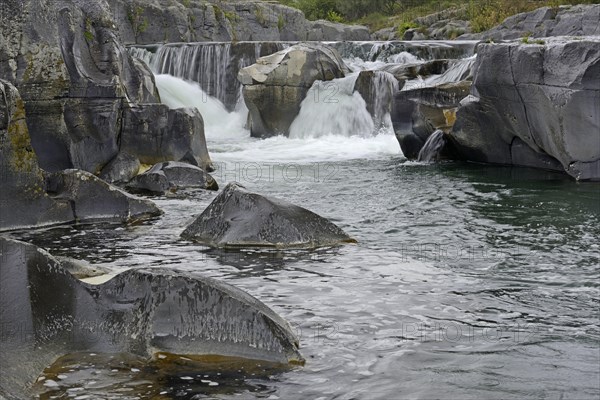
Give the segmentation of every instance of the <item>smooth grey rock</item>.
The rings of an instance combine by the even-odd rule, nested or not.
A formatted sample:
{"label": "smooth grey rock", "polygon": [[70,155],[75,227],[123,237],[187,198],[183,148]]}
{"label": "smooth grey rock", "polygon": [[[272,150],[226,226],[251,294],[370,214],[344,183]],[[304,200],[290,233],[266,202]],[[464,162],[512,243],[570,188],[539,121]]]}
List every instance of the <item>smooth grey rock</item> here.
{"label": "smooth grey rock", "polygon": [[249,110],[251,136],[263,138],[280,135],[288,136],[290,126],[300,111],[300,106],[308,91],[316,80],[327,81],[344,76],[344,64],[337,51],[322,44],[304,43],[293,46],[269,56],[259,58],[255,64],[240,70],[238,78],[243,85],[244,100]]}
{"label": "smooth grey rock", "polygon": [[184,187],[196,187],[208,190],[218,190],[218,185],[214,178],[204,170],[202,168],[188,164],[179,162],[164,162],[155,165],[147,171],[135,177],[128,185],[129,188],[146,191],[162,193]]}
{"label": "smooth grey rock", "polygon": [[253,0],[234,0],[225,2],[218,0],[199,1],[192,0],[187,4],[174,0],[137,0],[133,1],[117,0],[108,0],[114,16],[115,23],[125,44],[145,44],[183,42],[259,41],[342,40],[370,40],[370,34],[366,27],[337,24],[326,21],[308,21],[300,10],[272,2]]}
{"label": "smooth grey rock", "polygon": [[160,215],[161,211],[151,202],[129,194],[85,171],[77,170],[65,170],[48,175],[47,181],[47,191],[53,198],[68,201],[71,205],[75,218],[78,222],[97,220],[119,221],[125,223]]}
{"label": "smooth grey rock", "polygon": [[349,25],[323,20],[319,20],[311,23],[310,29],[307,36],[307,41],[367,41],[372,39],[368,28],[360,25]]}
{"label": "smooth grey rock", "polygon": [[126,152],[121,152],[103,168],[99,176],[102,179],[108,182],[115,183],[125,183],[129,181],[138,174],[141,164],[138,158]]}
{"label": "smooth grey rock", "polygon": [[458,39],[495,40],[508,40],[522,38],[528,36],[537,38],[541,37],[564,36],[589,36],[600,35],[600,4],[580,5],[552,7],[543,7],[530,12],[522,13],[509,17],[499,25],[485,32],[461,35]]}
{"label": "smooth grey rock", "polygon": [[72,274],[75,278],[80,279],[95,277],[107,274],[111,272],[108,268],[92,264],[84,260],[81,260],[68,257],[63,257],[57,256],[56,259],[65,270]]}
{"label": "smooth grey rock", "polygon": [[[418,88],[409,90],[396,92],[393,101],[391,117],[395,133],[404,155],[409,159],[416,159],[421,149],[433,133],[438,130],[448,133],[452,128],[456,119],[456,113],[460,105],[460,101],[469,94],[471,82],[466,81],[447,83],[431,87]],[[448,156],[450,149],[442,154]]]}
{"label": "smooth grey rock", "polygon": [[248,191],[239,184],[231,183],[223,190],[192,224],[185,229],[181,236],[186,239],[201,243],[212,247],[225,248],[263,247],[284,248],[313,248],[338,245],[345,243],[354,243],[355,240],[351,238],[338,227],[326,219],[310,211],[282,200],[266,197]]}
{"label": "smooth grey rock", "polygon": [[0,223],[0,231],[5,230],[44,225],[50,225],[74,220],[74,216],[69,202],[58,201],[49,197],[46,192],[46,186],[42,170],[38,166],[37,159],[31,145],[26,119],[25,107],[16,88],[6,81],[0,80]]}
{"label": "smooth grey rock", "polygon": [[3,355],[0,359],[0,394],[9,398],[31,398],[31,387],[36,377],[58,357],[68,353],[85,352],[108,353],[129,353],[148,358],[159,352],[186,355],[214,354],[283,363],[300,363],[304,361],[298,350],[298,341],[287,322],[257,299],[230,285],[192,273],[159,268],[129,270],[100,285],[92,285],[79,281],[63,268],[59,261],[43,250],[26,243],[0,236],[0,343]]}
{"label": "smooth grey rock", "polygon": [[123,115],[123,125],[121,139],[121,150],[137,157],[141,163],[150,165],[165,161],[182,161],[199,166],[209,171],[213,170],[212,162],[208,153],[204,132],[204,123],[201,115],[196,108],[169,109],[165,104],[145,104],[130,107],[125,109]]}
{"label": "smooth grey rock", "polygon": [[[539,169],[554,165],[544,157],[521,157],[522,150],[510,150],[515,138],[519,138],[536,153],[544,154],[559,161],[565,171],[575,178],[581,180],[595,180],[600,178],[596,173],[600,159],[600,82],[597,75],[600,70],[600,41],[599,37],[575,38],[557,38],[546,38],[543,44],[527,44],[519,42],[480,45],[474,85],[471,93],[478,101],[472,102],[458,112],[458,120],[452,133],[453,140],[466,159],[505,164],[516,164],[525,159],[524,163],[530,166],[537,158]],[[520,155],[513,160],[512,153]]]}
{"label": "smooth grey rock", "polygon": [[3,101],[0,105],[0,122],[1,185],[0,202],[2,213],[0,220],[0,231],[81,221],[110,219],[127,222],[160,214],[160,210],[152,203],[127,194],[87,172],[76,170],[69,170],[53,173],[48,176],[38,166],[36,156],[30,143],[24,106],[16,89],[7,82],[0,81],[0,88]]}
{"label": "smooth grey rock", "polygon": [[[158,104],[160,100],[153,75],[145,64],[133,58],[120,42],[116,22],[121,15],[114,14],[107,1],[65,0],[58,1],[32,0],[5,0],[2,11],[10,14],[11,22],[4,30],[0,44],[0,77],[9,80],[18,88],[24,101],[31,141],[42,169],[51,172],[75,168],[98,174],[121,150],[121,139],[124,135],[123,117],[127,110],[147,104]],[[173,115],[170,131],[187,128],[181,120],[186,118]],[[186,159],[190,162],[202,159],[206,155],[193,153],[200,146],[192,146]],[[163,156],[153,162],[172,160]],[[150,117],[149,125],[155,125]]]}

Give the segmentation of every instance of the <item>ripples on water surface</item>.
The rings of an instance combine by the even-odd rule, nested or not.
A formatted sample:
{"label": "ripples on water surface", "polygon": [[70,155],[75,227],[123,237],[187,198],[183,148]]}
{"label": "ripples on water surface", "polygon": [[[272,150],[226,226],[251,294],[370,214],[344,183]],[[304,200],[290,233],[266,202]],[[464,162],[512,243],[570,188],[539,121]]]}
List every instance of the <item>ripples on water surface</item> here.
{"label": "ripples on water surface", "polygon": [[[293,324],[301,339],[301,349],[307,365],[279,373],[252,375],[243,371],[223,379],[221,392],[208,385],[205,370],[174,369],[158,372],[147,365],[140,376],[130,373],[131,359],[124,375],[114,372],[110,362],[90,368],[88,359],[68,360],[53,368],[67,374],[60,390],[43,386],[49,396],[107,398],[142,398],[153,392],[159,398],[269,398],[273,399],[512,398],[598,398],[600,385],[598,263],[600,228],[600,197],[598,184],[578,184],[556,174],[537,171],[455,164],[429,165],[406,162],[400,157],[378,152],[371,159],[295,164],[234,162],[235,152],[226,143],[211,149],[219,170],[214,174],[221,184],[237,179],[254,191],[287,199],[329,218],[359,240],[359,245],[308,252],[253,252],[231,253],[212,250],[178,239],[183,228],[210,203],[216,194],[200,191],[188,191],[153,199],[166,213],[157,220],[126,228],[107,224],[61,227],[19,234],[58,255],[80,258],[118,271],[139,266],[167,267],[198,271],[240,287],[269,305]],[[88,386],[99,381],[98,375],[103,375],[104,395]],[[69,374],[78,374],[75,384]]]}

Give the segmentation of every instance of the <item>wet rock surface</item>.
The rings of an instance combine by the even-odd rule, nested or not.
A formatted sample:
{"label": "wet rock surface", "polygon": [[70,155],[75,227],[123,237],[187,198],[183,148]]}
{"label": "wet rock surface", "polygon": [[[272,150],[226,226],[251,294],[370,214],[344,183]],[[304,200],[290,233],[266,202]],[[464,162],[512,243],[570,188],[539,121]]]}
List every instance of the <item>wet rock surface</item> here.
{"label": "wet rock surface", "polygon": [[0,81],[0,89],[4,99],[0,106],[0,113],[3,117],[0,129],[0,158],[2,191],[0,195],[2,210],[0,221],[0,230],[6,230],[73,222],[77,221],[110,220],[121,222],[143,219],[159,215],[160,211],[153,203],[130,195],[107,183],[87,172],[78,170],[66,170],[48,174],[39,168],[36,155],[30,143],[24,106],[17,90],[8,82]]}
{"label": "wet rock surface", "polygon": [[57,358],[65,354],[80,352],[107,353],[130,353],[147,359],[157,352],[176,354],[213,354],[282,363],[304,361],[298,351],[297,340],[286,322],[265,305],[243,291],[215,280],[188,273],[185,277],[173,270],[161,269],[129,270],[100,285],[89,285],[78,280],[63,268],[59,261],[46,252],[32,245],[0,236],[0,281],[2,285],[0,296],[1,341],[3,356],[0,360],[0,395],[10,398],[27,398],[36,377]]}
{"label": "wet rock surface", "polygon": [[315,248],[356,242],[351,238],[338,227],[326,219],[310,211],[282,200],[265,197],[248,191],[240,184],[230,183],[204,211],[182,234],[184,238],[214,247],[227,248],[260,247],[287,248]]}
{"label": "wet rock surface", "polygon": [[[464,158],[474,161],[555,169],[558,162],[569,175],[580,180],[600,180],[600,91],[600,42],[597,37],[577,38],[547,38],[543,43],[528,43],[517,42],[480,45],[475,77],[471,95],[463,101],[464,105],[458,112],[456,125],[450,134],[452,140]],[[527,145],[531,151],[525,149],[523,143]]]}
{"label": "wet rock surface", "polygon": [[[41,169],[51,172],[74,168],[97,174],[123,150],[147,163],[149,146],[137,148],[132,146],[123,149],[123,139],[135,134],[139,126],[132,126],[133,116],[143,114],[155,141],[173,139],[178,143],[168,143],[164,152],[151,154],[154,162],[185,159],[198,164],[209,163],[205,149],[201,118],[180,110],[157,112],[160,100],[151,71],[145,64],[131,57],[120,41],[114,14],[105,0],[92,3],[81,0],[67,0],[55,2],[36,0],[8,0],[1,11],[12,19],[3,31],[3,38],[0,42],[0,78],[10,82],[20,91],[25,108],[32,146],[36,153]],[[153,129],[167,124],[170,131],[169,138]],[[196,139],[178,140],[177,135],[190,136],[191,132]]]}
{"label": "wet rock surface", "polygon": [[288,136],[290,127],[300,110],[301,104],[312,84],[318,80],[327,81],[344,76],[345,66],[337,51],[323,44],[302,43],[268,56],[258,59],[256,63],[239,71],[238,78],[243,85],[243,94],[245,102],[249,110],[251,136],[262,138],[280,135]]}
{"label": "wet rock surface", "polygon": [[187,187],[198,188],[209,190],[218,190],[218,185],[214,178],[203,169],[189,164],[178,162],[167,162],[156,164],[146,172],[137,176],[129,182],[128,188],[136,190],[160,193]]}

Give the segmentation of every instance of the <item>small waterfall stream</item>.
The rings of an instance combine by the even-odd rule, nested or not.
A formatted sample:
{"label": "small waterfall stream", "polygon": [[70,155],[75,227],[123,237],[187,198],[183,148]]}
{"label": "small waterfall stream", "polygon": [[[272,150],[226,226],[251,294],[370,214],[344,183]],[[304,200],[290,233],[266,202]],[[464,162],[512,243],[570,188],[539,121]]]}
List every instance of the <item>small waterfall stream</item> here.
{"label": "small waterfall stream", "polygon": [[434,161],[439,160],[442,151],[446,143],[445,133],[441,130],[435,130],[428,138],[418,155],[417,161],[422,162],[430,162]]}

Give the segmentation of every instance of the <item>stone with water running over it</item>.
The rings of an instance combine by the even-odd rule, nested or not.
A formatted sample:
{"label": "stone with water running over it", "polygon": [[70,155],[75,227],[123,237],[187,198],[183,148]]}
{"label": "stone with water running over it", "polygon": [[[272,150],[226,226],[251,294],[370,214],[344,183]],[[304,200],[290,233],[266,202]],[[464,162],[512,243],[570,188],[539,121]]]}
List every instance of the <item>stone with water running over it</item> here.
{"label": "stone with water running over it", "polygon": [[284,201],[249,192],[242,186],[236,183],[230,183],[223,191],[183,233],[181,237],[214,247],[227,248],[260,247],[283,248],[302,248],[306,249],[357,242],[341,229],[326,219],[306,209]]}

